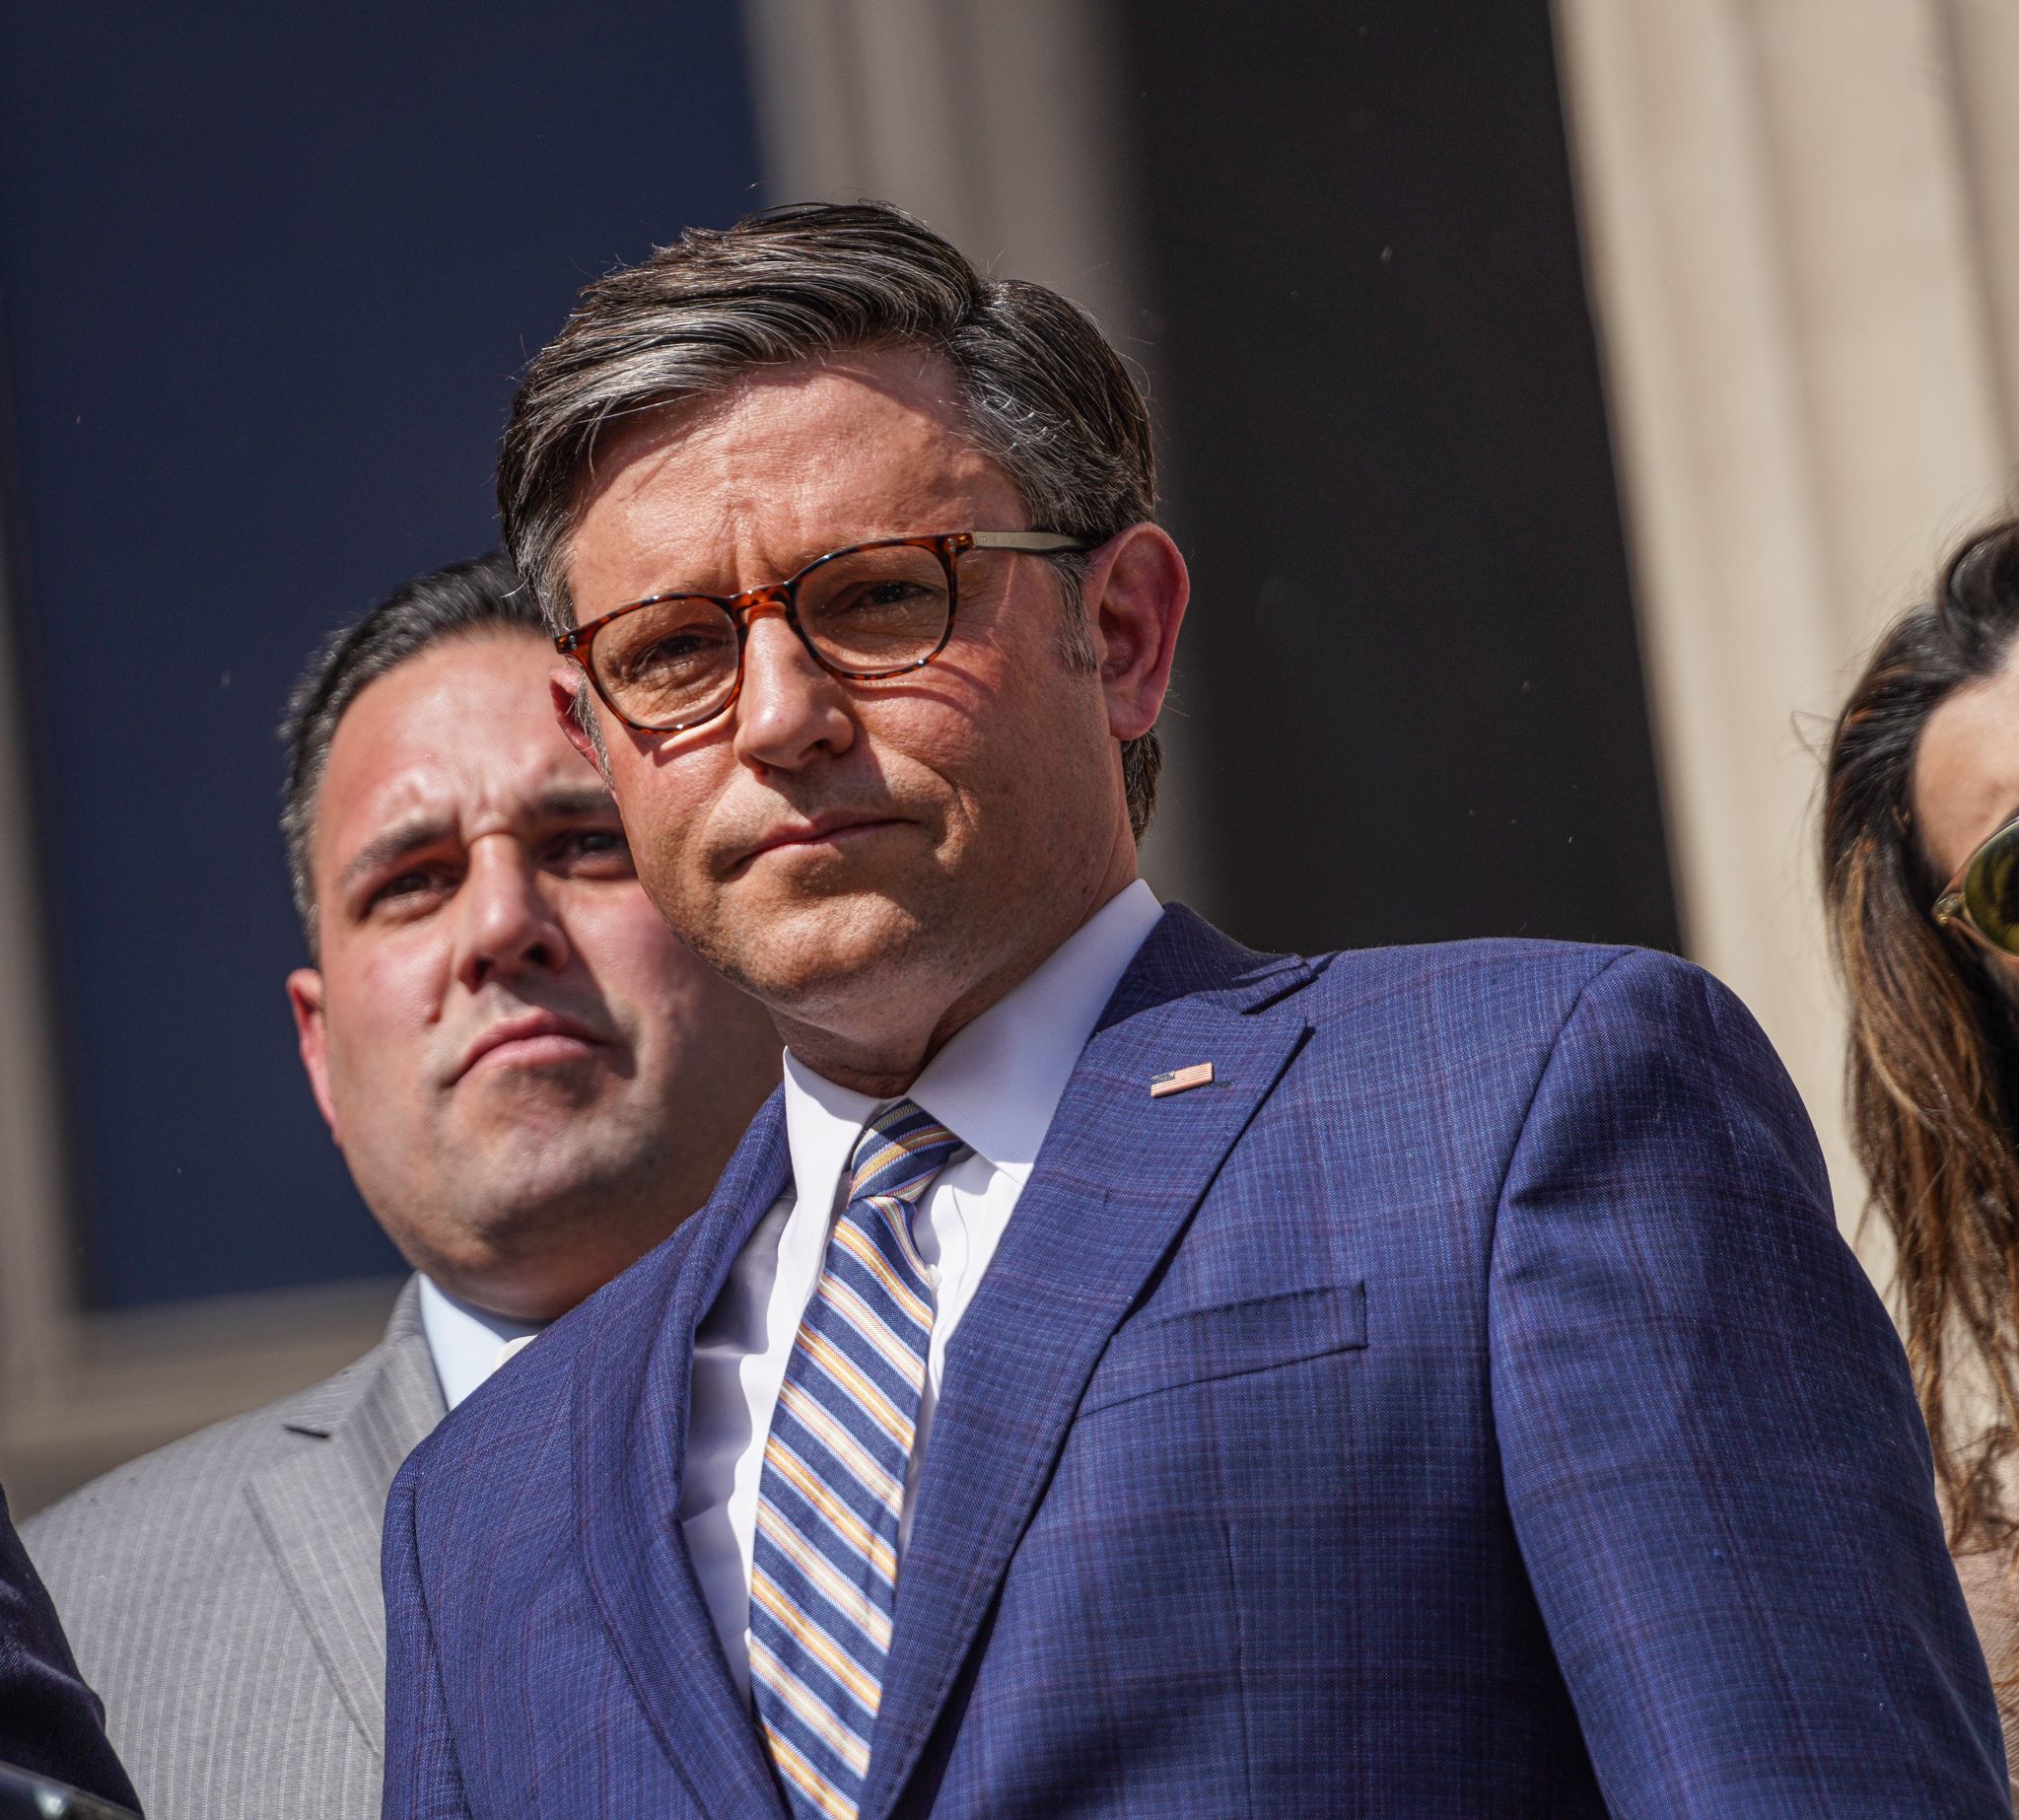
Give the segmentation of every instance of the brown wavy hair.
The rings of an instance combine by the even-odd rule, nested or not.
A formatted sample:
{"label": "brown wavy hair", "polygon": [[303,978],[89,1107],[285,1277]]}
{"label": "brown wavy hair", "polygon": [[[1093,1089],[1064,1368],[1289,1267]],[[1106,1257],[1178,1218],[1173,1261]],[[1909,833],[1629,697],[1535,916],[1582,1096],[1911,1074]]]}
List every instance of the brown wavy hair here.
{"label": "brown wavy hair", "polygon": [[1949,1519],[1952,1548],[2011,1550],[2019,1535],[2008,1483],[2019,1442],[2019,1023],[2012,1001],[1985,969],[1996,962],[1934,925],[1929,911],[1943,883],[1915,827],[1912,789],[1915,752],[1929,717],[1954,691],[1996,674],[2019,635],[2019,518],[1976,533],[1949,560],[1932,599],[1911,610],[1883,637],[1837,723],[1829,753],[1822,825],[1824,886],[1836,958],[1850,1001],[1847,1101],[1854,1147],[1869,1179],[1872,1206],[1894,1232],[1908,1347]]}

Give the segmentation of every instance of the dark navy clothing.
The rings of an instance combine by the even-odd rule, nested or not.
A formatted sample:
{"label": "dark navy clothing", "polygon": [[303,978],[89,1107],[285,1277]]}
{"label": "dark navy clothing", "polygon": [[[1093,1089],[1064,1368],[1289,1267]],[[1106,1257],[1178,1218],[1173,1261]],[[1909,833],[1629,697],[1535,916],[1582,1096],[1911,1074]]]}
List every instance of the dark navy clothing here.
{"label": "dark navy clothing", "polygon": [[0,1496],[0,1762],[50,1778],[133,1808],[139,1803],[104,1735],[101,1703],[81,1679],[49,1598],[19,1541]]}

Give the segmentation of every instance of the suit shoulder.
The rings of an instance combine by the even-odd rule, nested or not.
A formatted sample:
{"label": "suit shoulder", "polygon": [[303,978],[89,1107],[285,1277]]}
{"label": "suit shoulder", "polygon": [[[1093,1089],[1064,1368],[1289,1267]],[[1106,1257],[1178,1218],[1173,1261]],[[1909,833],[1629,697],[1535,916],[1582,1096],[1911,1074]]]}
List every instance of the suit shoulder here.
{"label": "suit shoulder", "polygon": [[274,1462],[287,1458],[326,1432],[330,1411],[348,1406],[376,1355],[368,1354],[331,1377],[252,1411],[213,1425],[125,1463],[93,1480],[21,1525],[22,1538],[45,1574],[79,1554],[101,1551],[114,1537],[127,1546],[140,1534],[193,1536],[202,1534],[205,1519],[221,1516],[233,1505],[246,1481]]}
{"label": "suit shoulder", "polygon": [[1454,1055],[1508,1064],[1518,1075],[1541,1069],[1560,1048],[1613,1052],[1673,1043],[1771,1062],[1772,1051],[1740,1000],[1710,974],[1671,953],[1639,947],[1517,940],[1477,941],[1345,951],[1313,960],[1316,977],[1296,999],[1320,1052],[1334,1051],[1358,1063],[1372,1041],[1426,1065],[1448,1067]]}
{"label": "suit shoulder", "polygon": [[1519,939],[1483,939],[1337,951],[1311,961],[1317,976],[1305,996],[1312,1015],[1365,1015],[1384,1007],[1395,1015],[1397,1001],[1430,1016],[1561,1024],[1587,990],[1603,977],[1623,970],[1636,978],[1699,975],[1700,970],[1672,955],[1634,946]]}
{"label": "suit shoulder", "polygon": [[1546,1079],[1573,1094],[1620,1083],[1688,1085],[1695,1095],[1723,1112],[1742,1099],[1767,1109],[1809,1163],[1815,1147],[1806,1114],[1774,1047],[1738,995],[1706,970],[1669,952],[1636,947],[1521,941],[1480,941],[1341,953],[1324,959],[1310,1016],[1320,1048],[1338,1069],[1362,1060],[1371,1028],[1391,1055],[1400,1051],[1413,1069],[1447,1068],[1462,1055],[1472,1081],[1498,1079],[1523,1093]]}

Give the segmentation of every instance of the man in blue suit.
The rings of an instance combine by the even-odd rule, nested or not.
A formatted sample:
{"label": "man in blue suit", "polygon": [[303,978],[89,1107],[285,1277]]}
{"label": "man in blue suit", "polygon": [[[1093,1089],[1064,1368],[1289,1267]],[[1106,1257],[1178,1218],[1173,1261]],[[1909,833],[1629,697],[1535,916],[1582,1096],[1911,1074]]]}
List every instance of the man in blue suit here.
{"label": "man in blue suit", "polygon": [[408,1461],[388,1510],[388,1818],[551,1815],[1814,1815],[2007,1813],[1997,1716],[1945,1550],[1908,1370],[1880,1304],[1837,1236],[1820,1159],[1796,1098],[1748,1015],[1703,973],[1653,953],[1502,942],[1298,959],[1244,950],[1136,877],[1186,575],[1153,511],[1149,427],[1138,389],[1087,319],[1042,287],[989,280],[907,217],[869,206],[784,210],[677,245],[598,283],[528,374],[508,431],[500,492],[512,549],[563,632],[558,706],[613,783],[645,885],[689,945],[771,1010],[789,1045],[784,1076],[702,1216],[527,1349]]}

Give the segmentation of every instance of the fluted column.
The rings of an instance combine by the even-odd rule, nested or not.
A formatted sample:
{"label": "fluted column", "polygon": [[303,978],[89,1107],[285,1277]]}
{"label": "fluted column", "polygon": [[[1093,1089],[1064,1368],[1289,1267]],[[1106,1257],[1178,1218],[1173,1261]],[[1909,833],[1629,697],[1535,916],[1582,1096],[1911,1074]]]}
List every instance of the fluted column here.
{"label": "fluted column", "polygon": [[[1847,1230],[1864,1203],[1842,1122],[1843,1013],[1829,972],[1814,853],[1822,739],[1874,635],[1925,587],[1944,549],[1998,505],[2011,460],[2013,357],[2019,353],[2019,133],[2008,105],[2019,24],[1998,0],[1556,0],[1558,34],[1592,290],[1601,331],[1686,941],[1692,954],[1745,996],[1781,1051],[1822,1132]],[[1883,1239],[1870,1233],[1866,1260],[1884,1274]]]}

